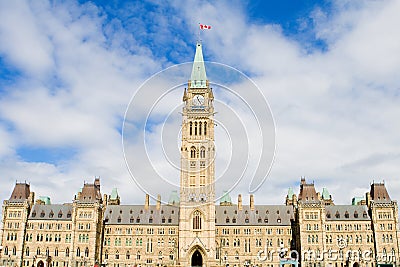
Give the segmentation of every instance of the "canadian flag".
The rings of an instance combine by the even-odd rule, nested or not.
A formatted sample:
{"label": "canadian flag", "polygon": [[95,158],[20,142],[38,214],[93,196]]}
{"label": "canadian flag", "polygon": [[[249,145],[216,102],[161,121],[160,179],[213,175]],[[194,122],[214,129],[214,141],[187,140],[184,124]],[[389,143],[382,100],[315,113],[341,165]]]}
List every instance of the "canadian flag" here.
{"label": "canadian flag", "polygon": [[202,30],[207,29],[211,29],[211,26],[209,25],[199,24],[200,29],[204,29]]}

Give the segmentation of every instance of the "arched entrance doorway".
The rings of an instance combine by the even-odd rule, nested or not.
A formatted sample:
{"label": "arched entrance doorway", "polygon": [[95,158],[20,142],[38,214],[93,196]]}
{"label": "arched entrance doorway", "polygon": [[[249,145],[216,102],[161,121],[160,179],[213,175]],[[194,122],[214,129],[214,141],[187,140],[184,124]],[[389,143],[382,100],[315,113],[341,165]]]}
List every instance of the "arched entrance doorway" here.
{"label": "arched entrance doorway", "polygon": [[197,266],[196,267],[202,266],[203,262],[203,259],[201,254],[199,250],[195,250],[195,251],[192,256],[191,261],[191,266],[193,267]]}
{"label": "arched entrance doorway", "polygon": [[41,260],[40,260],[37,265],[37,267],[44,267],[44,262]]}

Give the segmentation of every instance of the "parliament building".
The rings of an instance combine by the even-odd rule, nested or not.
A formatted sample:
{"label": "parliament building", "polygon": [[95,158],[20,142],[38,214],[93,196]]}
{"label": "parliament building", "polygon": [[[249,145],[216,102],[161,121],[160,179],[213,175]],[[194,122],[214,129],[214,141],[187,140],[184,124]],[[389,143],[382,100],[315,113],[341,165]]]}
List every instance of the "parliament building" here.
{"label": "parliament building", "polygon": [[363,197],[353,198],[351,205],[336,205],[326,188],[318,193],[314,185],[301,178],[298,193],[290,189],[280,205],[256,205],[253,194],[249,196],[249,205],[242,204],[242,195],[237,196],[236,204],[226,192],[217,204],[215,200],[214,131],[214,95],[207,79],[201,44],[197,42],[191,77],[183,94],[180,185],[180,192],[173,192],[167,204],[162,202],[160,197],[150,203],[150,198],[147,194],[143,205],[121,205],[117,190],[113,189],[109,195],[101,193],[100,179],[95,178],[93,183],[85,183],[69,204],[52,204],[48,197],[36,198],[28,183],[17,183],[2,207],[2,228],[0,232],[0,266],[15,267],[89,267],[102,265],[106,267],[184,266],[277,267],[283,262],[297,262],[304,267],[340,267],[351,266],[356,267],[399,266],[399,227],[397,202],[391,199],[384,183],[373,183]]}

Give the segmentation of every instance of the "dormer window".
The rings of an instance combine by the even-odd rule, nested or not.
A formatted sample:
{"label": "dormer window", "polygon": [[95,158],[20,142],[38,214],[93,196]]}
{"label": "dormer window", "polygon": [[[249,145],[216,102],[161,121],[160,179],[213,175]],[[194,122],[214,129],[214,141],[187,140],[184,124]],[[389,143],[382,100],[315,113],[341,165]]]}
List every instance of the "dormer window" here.
{"label": "dormer window", "polygon": [[226,223],[230,223],[230,220],[228,216],[226,219]]}
{"label": "dormer window", "polygon": [[258,219],[258,223],[262,223],[262,220],[260,216]]}
{"label": "dormer window", "polygon": [[122,220],[120,216],[117,218],[117,222],[120,223],[121,223]]}
{"label": "dormer window", "polygon": [[367,213],[368,212],[364,211],[363,216],[363,218],[367,218],[368,216],[367,217]]}
{"label": "dormer window", "polygon": [[281,223],[281,218],[279,216],[277,219],[277,223]]}
{"label": "dormer window", "polygon": [[60,209],[60,212],[58,214],[58,218],[62,218],[63,213],[62,213]]}
{"label": "dormer window", "polygon": [[328,219],[331,218],[331,215],[329,211],[326,215],[326,216]]}
{"label": "dormer window", "polygon": [[354,213],[354,218],[358,218],[358,212],[356,210]]}
{"label": "dormer window", "polygon": [[140,223],[140,218],[139,215],[136,219],[136,223]]}
{"label": "dormer window", "polygon": [[235,216],[232,220],[232,223],[236,223],[236,219]]}
{"label": "dormer window", "polygon": [[134,219],[131,215],[130,219],[130,223],[134,223]]}
{"label": "dormer window", "polygon": [[33,211],[32,216],[32,217],[36,217],[36,211]]}
{"label": "dormer window", "polygon": [[335,215],[336,218],[340,218],[340,215],[338,211],[337,211]]}
{"label": "dormer window", "polygon": [[51,209],[50,215],[49,213],[49,218],[53,218],[54,217],[54,213]]}
{"label": "dormer window", "polygon": [[349,214],[347,210],[345,213],[345,218],[349,218]]}
{"label": "dormer window", "polygon": [[70,211],[67,213],[67,218],[71,218],[71,214],[72,215]]}
{"label": "dormer window", "polygon": [[249,218],[247,216],[245,219],[245,223],[249,223]]}
{"label": "dormer window", "polygon": [[42,209],[40,216],[42,219],[45,215],[45,213]]}
{"label": "dormer window", "polygon": [[153,223],[153,218],[151,216],[149,219],[149,223]]}

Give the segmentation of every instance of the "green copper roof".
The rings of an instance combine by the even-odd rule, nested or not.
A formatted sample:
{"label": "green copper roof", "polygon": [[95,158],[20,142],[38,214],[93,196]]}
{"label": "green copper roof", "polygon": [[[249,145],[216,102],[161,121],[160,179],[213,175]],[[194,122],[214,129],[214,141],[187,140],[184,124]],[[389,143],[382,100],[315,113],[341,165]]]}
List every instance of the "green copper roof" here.
{"label": "green copper roof", "polygon": [[39,200],[43,201],[45,205],[50,205],[51,204],[50,197],[46,196],[39,196]]}
{"label": "green copper roof", "polygon": [[287,195],[290,200],[293,196],[294,194],[294,193],[292,188],[290,187],[288,190],[288,195]]}
{"label": "green copper roof", "polygon": [[118,199],[119,195],[118,196],[117,188],[113,188],[111,193],[110,198],[111,199],[113,200]]}
{"label": "green copper roof", "polygon": [[323,188],[322,194],[322,198],[325,200],[331,199],[331,197],[327,189],[325,188]]}
{"label": "green copper roof", "polygon": [[194,88],[206,88],[206,80],[207,80],[205,67],[202,50],[202,44],[199,42],[197,42],[196,47],[196,51],[194,59],[191,77],[191,87]]}
{"label": "green copper roof", "polygon": [[358,205],[359,202],[364,201],[365,201],[365,197],[353,197],[352,201],[352,205]]}
{"label": "green copper roof", "polygon": [[222,196],[220,200],[220,203],[232,203],[231,198],[228,191],[224,191]]}
{"label": "green copper roof", "polygon": [[168,203],[171,205],[175,205],[179,204],[179,198],[178,194],[176,190],[173,190],[170,195]]}

